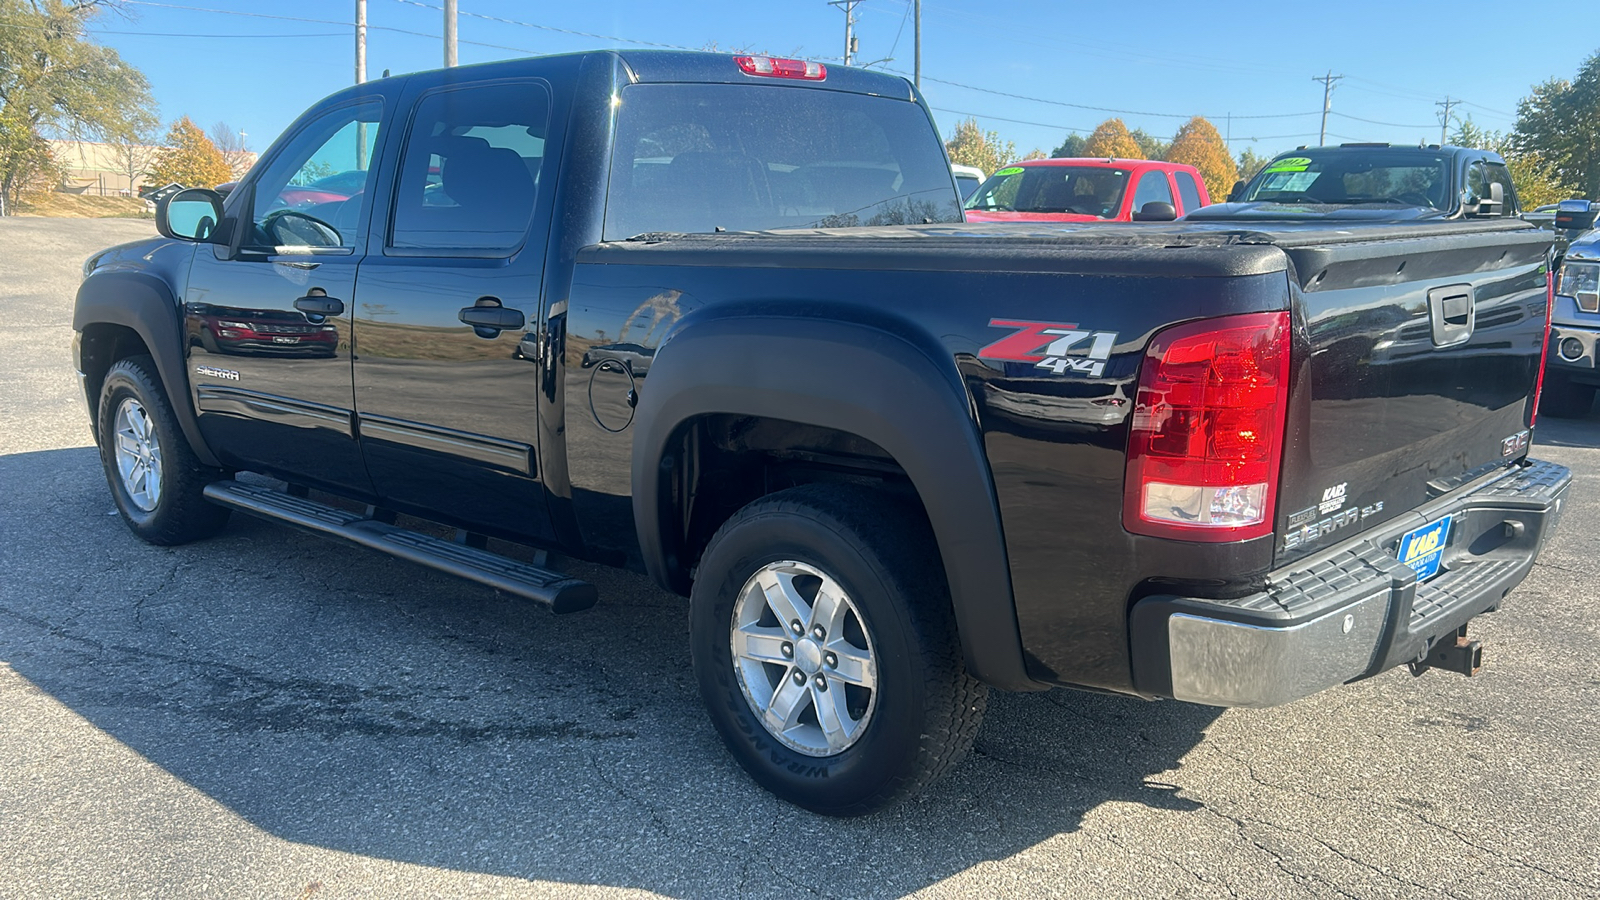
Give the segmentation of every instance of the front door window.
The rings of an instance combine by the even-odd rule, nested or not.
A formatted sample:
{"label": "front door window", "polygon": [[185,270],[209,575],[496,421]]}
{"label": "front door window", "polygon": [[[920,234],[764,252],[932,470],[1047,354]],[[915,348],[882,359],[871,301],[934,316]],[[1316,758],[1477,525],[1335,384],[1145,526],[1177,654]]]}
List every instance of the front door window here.
{"label": "front door window", "polygon": [[380,103],[373,101],[335,111],[306,128],[275,158],[256,184],[251,215],[252,227],[244,242],[247,247],[263,249],[292,248],[354,248],[364,229],[371,167],[379,139]]}

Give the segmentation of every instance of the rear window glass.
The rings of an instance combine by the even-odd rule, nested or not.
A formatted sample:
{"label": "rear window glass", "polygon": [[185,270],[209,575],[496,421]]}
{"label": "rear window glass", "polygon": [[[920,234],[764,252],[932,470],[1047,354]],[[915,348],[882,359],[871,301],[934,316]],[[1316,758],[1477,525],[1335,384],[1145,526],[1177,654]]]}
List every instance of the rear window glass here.
{"label": "rear window glass", "polygon": [[831,91],[756,85],[649,84],[628,86],[621,93],[603,239],[620,240],[642,233],[740,231],[795,227],[840,227],[960,221],[958,199],[933,126],[921,108],[910,102]]}
{"label": "rear window glass", "polygon": [[1335,204],[1383,204],[1447,209],[1450,205],[1447,156],[1412,153],[1399,154],[1376,152],[1292,156],[1274,160],[1253,179],[1242,199],[1248,201]]}
{"label": "rear window glass", "polygon": [[1110,219],[1118,215],[1129,177],[1129,170],[1102,166],[1041,165],[1037,166],[1017,166],[999,170],[966,202],[966,208],[978,211],[1081,214]]}

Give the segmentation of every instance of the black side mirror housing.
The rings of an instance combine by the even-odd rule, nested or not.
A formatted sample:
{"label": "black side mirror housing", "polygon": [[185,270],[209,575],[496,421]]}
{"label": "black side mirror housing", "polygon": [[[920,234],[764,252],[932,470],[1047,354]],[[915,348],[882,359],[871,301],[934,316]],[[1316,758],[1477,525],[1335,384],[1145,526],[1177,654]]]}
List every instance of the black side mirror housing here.
{"label": "black side mirror housing", "polygon": [[1175,207],[1170,203],[1159,201],[1151,201],[1146,203],[1138,210],[1133,213],[1132,221],[1159,221],[1168,222],[1176,220],[1177,216]]}
{"label": "black side mirror housing", "polygon": [[223,220],[223,197],[216,191],[198,188],[179,190],[164,198],[156,206],[156,225],[159,232],[167,238],[200,243],[211,243],[218,236],[219,226]]}
{"label": "black side mirror housing", "polygon": [[1586,230],[1594,227],[1600,205],[1588,200],[1574,199],[1560,201],[1554,219],[1554,227],[1559,230]]}
{"label": "black side mirror housing", "polygon": [[1227,197],[1227,202],[1236,202],[1243,196],[1246,183],[1244,180],[1237,180],[1232,187]]}

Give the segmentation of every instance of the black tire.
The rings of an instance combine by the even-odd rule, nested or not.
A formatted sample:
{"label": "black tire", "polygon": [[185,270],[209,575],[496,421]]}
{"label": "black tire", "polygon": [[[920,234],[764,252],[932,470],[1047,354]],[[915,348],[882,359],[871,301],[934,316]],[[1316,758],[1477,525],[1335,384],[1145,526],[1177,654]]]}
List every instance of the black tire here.
{"label": "black tire", "polygon": [[[841,485],[808,485],[769,495],[742,508],[717,531],[702,557],[692,591],[690,638],[694,670],[712,721],[734,757],[759,784],[780,797],[817,813],[855,817],[879,810],[921,790],[962,759],[972,744],[987,704],[988,688],[967,674],[936,544],[922,511],[878,491]],[[766,567],[789,560],[814,568],[837,582],[857,614],[877,669],[869,716],[862,718],[855,741],[835,754],[827,746],[806,754],[782,742],[765,726],[742,687],[747,676],[736,666],[732,644],[735,611],[745,584]],[[773,690],[797,670],[774,665]],[[815,670],[810,702],[818,702]],[[833,691],[846,690],[838,676],[833,679]]]}
{"label": "black tire", "polygon": [[[152,544],[167,546],[187,543],[213,535],[227,523],[230,510],[206,501],[201,493],[207,484],[227,477],[227,472],[201,464],[184,436],[162,386],[153,359],[142,354],[120,360],[108,370],[102,386],[97,414],[100,457],[115,503],[128,527],[140,538]],[[117,423],[119,408],[129,400],[143,410],[145,426],[159,452],[159,477],[150,480],[158,486],[154,499],[136,500],[119,469]]]}
{"label": "black tire", "polygon": [[1592,408],[1596,394],[1596,386],[1576,383],[1567,377],[1546,372],[1546,380],[1540,396],[1539,413],[1558,418],[1580,418],[1586,416]]}

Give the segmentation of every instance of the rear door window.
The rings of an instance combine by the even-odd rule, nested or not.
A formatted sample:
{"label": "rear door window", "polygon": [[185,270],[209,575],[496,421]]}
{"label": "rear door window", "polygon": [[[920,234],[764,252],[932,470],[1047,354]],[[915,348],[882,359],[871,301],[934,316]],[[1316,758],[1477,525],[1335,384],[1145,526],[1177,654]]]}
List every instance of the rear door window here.
{"label": "rear door window", "polygon": [[603,239],[620,240],[647,232],[697,233],[799,227],[840,227],[961,221],[959,199],[931,122],[921,107],[906,101],[832,91],[763,85],[637,84],[621,91]]}
{"label": "rear door window", "polygon": [[1196,181],[1189,172],[1179,171],[1174,173],[1183,206],[1182,212],[1186,214],[1201,207],[1202,203]]}
{"label": "rear door window", "polygon": [[507,257],[524,243],[541,175],[550,102],[548,91],[541,82],[520,82],[441,90],[425,96],[418,104],[402,158],[388,247],[403,251],[439,250]]}

